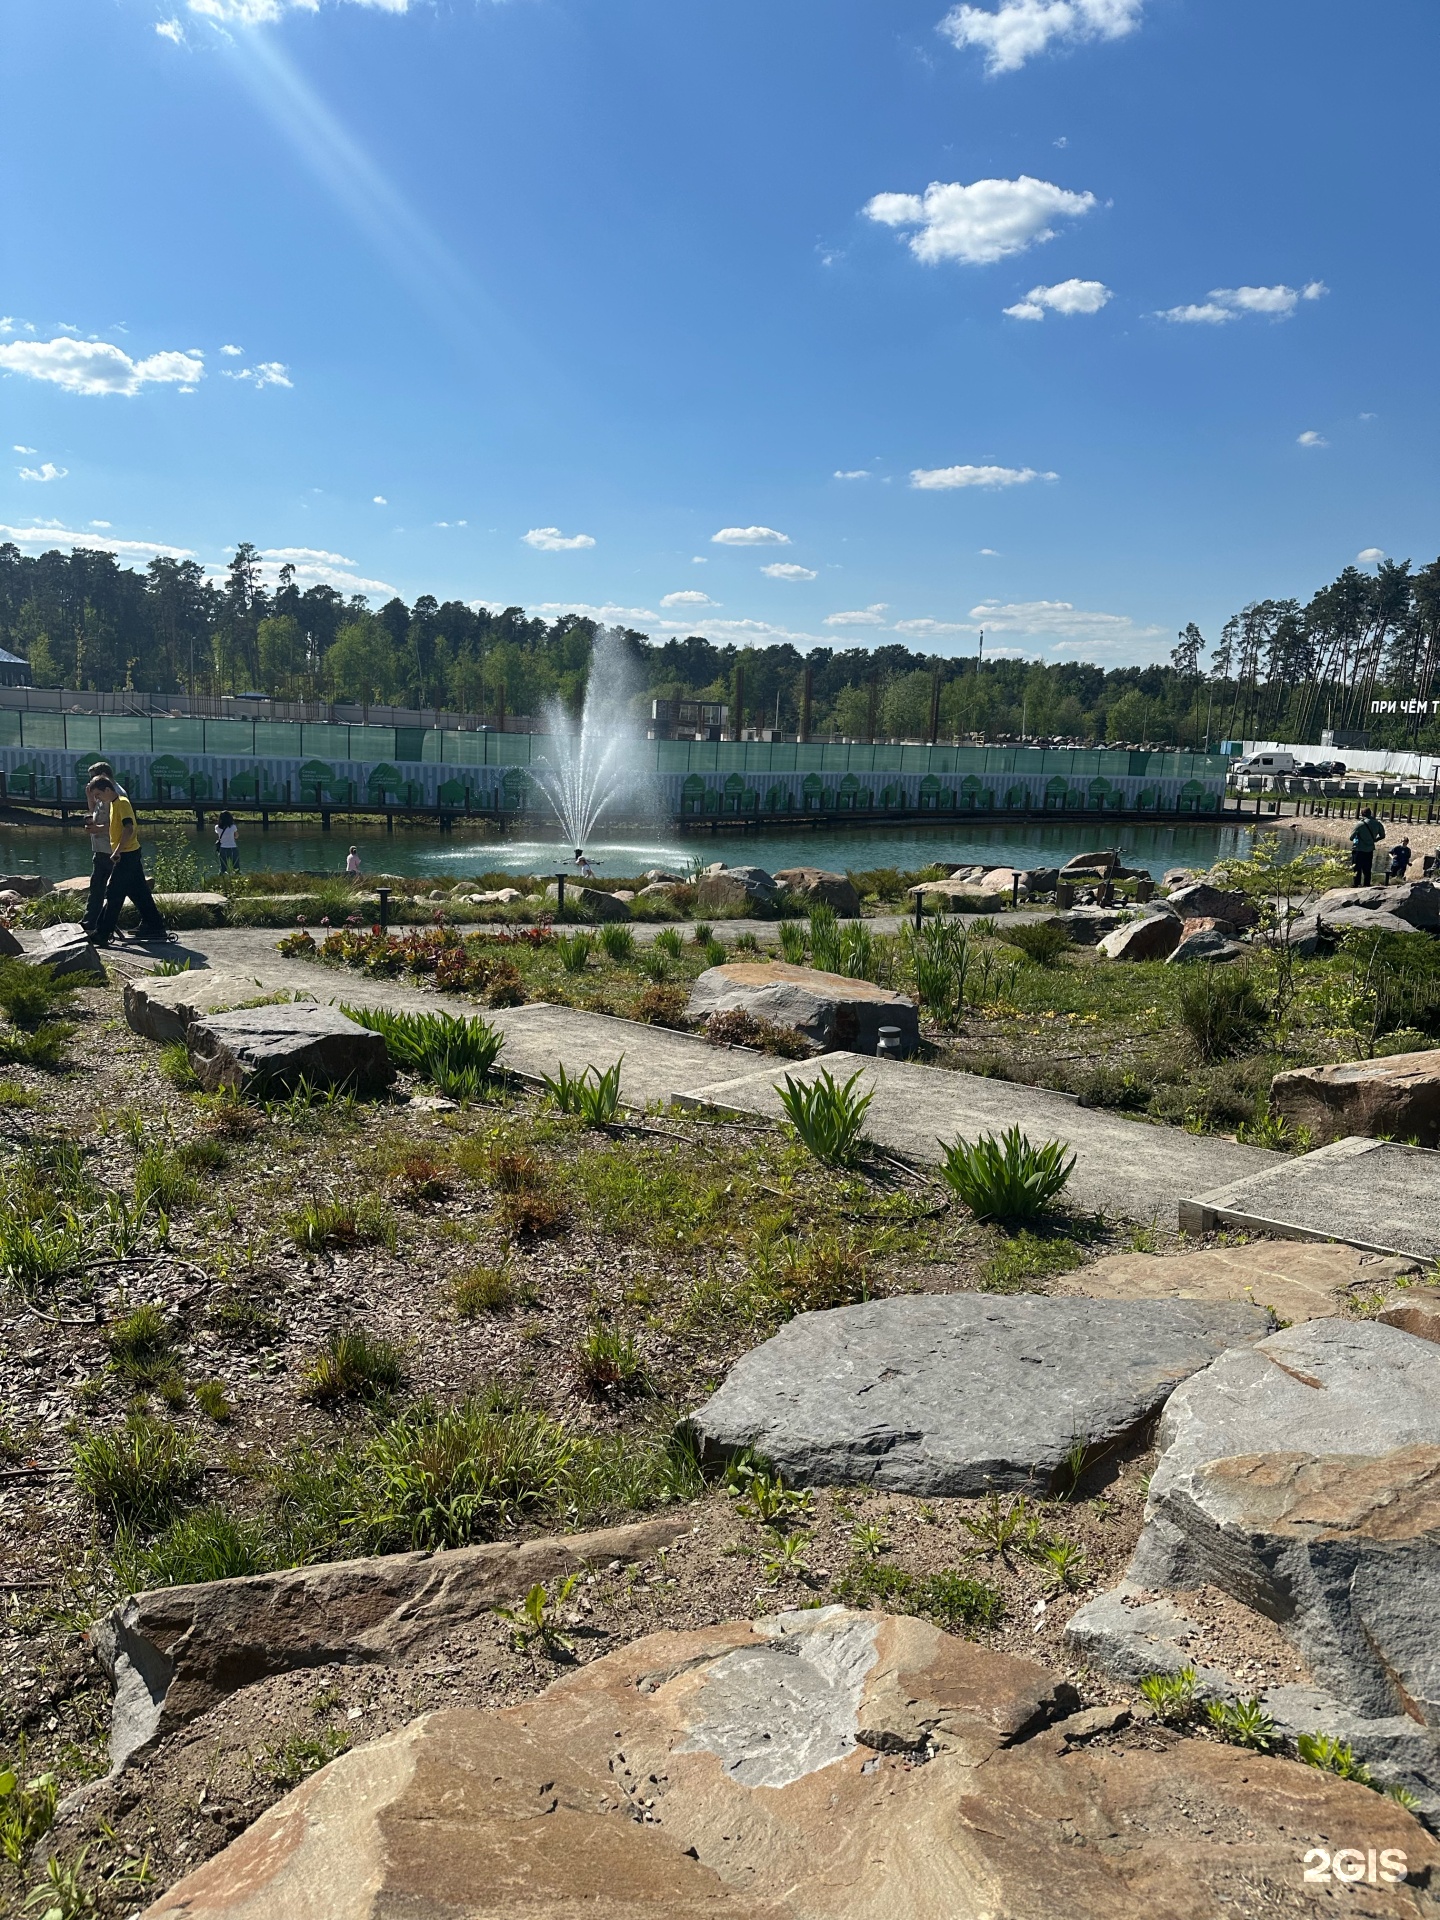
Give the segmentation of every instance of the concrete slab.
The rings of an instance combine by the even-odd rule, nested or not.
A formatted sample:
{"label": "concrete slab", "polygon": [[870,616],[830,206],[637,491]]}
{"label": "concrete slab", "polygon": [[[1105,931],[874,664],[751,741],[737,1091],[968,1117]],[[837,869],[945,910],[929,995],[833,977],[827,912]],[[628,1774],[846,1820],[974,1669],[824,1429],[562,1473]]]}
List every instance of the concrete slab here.
{"label": "concrete slab", "polygon": [[1169,1256],[1128,1253],[1108,1256],[1054,1281],[1054,1292],[1100,1298],[1168,1298],[1251,1301],[1271,1309],[1279,1319],[1292,1323],[1341,1312],[1352,1290],[1370,1293],[1415,1270],[1415,1262],[1361,1251],[1347,1245],[1324,1245],[1287,1239],[1265,1239],[1239,1245],[1217,1246]]}
{"label": "concrete slab", "polygon": [[500,1066],[519,1078],[538,1083],[542,1075],[554,1076],[560,1064],[573,1076],[591,1065],[602,1071],[621,1060],[621,1096],[623,1104],[640,1110],[654,1103],[669,1104],[678,1087],[735,1076],[760,1058],[749,1050],[713,1047],[703,1039],[669,1029],[557,1005],[531,1004],[518,1008],[486,1011],[486,1017],[507,1036]]}
{"label": "concrete slab", "polygon": [[942,1142],[999,1132],[1017,1123],[1035,1143],[1055,1138],[1066,1141],[1078,1160],[1066,1197],[1077,1208],[1143,1221],[1175,1222],[1180,1205],[1210,1173],[1233,1182],[1285,1163],[1279,1155],[1227,1141],[1125,1119],[1099,1109],[1081,1107],[1073,1097],[1047,1090],[920,1065],[836,1052],[808,1062],[755,1065],[733,1080],[694,1084],[676,1094],[679,1105],[702,1105],[781,1118],[783,1111],[776,1090],[786,1074],[809,1081],[824,1069],[844,1081],[859,1069],[863,1088],[875,1093],[867,1117],[867,1135],[881,1145],[922,1164],[939,1164]]}
{"label": "concrete slab", "polygon": [[1366,1251],[1425,1261],[1440,1260],[1440,1151],[1350,1137],[1299,1157],[1278,1159],[1268,1168],[1185,1198],[1180,1208],[1181,1229],[1199,1234],[1225,1226],[1238,1226],[1296,1240],[1340,1240]]}

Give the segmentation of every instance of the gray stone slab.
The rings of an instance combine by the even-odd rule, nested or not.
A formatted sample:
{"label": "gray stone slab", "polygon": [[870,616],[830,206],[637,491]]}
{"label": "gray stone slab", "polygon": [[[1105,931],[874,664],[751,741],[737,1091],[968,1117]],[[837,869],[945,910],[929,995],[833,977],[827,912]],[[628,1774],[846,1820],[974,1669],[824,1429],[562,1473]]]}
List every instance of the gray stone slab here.
{"label": "gray stone slab", "polygon": [[939,1164],[942,1142],[1000,1132],[1016,1123],[1037,1144],[1054,1137],[1066,1142],[1077,1158],[1065,1198],[1072,1207],[1143,1221],[1176,1222],[1180,1204],[1208,1181],[1231,1181],[1288,1163],[1282,1156],[1228,1141],[1128,1119],[1101,1109],[1081,1107],[1073,1097],[1043,1089],[916,1064],[837,1051],[812,1062],[754,1065],[729,1082],[716,1075],[709,1085],[693,1082],[677,1093],[678,1102],[781,1117],[783,1112],[776,1090],[787,1074],[806,1081],[826,1070],[843,1081],[861,1069],[863,1087],[875,1093],[865,1122],[870,1139],[921,1164]]}
{"label": "gray stone slab", "polygon": [[1089,1600],[1072,1615],[1063,1632],[1066,1647],[1090,1664],[1134,1685],[1154,1673],[1172,1675],[1194,1665],[1197,1676],[1197,1691],[1204,1697],[1224,1697],[1234,1692],[1234,1684],[1222,1670],[1200,1663],[1193,1652],[1194,1643],[1204,1640],[1204,1629],[1165,1595],[1149,1595],[1128,1581]]}
{"label": "gray stone slab", "polygon": [[1321,1688],[1293,1685],[1267,1689],[1261,1697],[1282,1739],[1293,1743],[1301,1734],[1327,1733],[1349,1745],[1356,1758],[1369,1769],[1379,1788],[1403,1787],[1419,1801],[1418,1811],[1432,1830],[1440,1830],[1440,1742],[1435,1733],[1406,1715],[1370,1718],[1354,1713]]}
{"label": "gray stone slab", "polygon": [[1226,1226],[1246,1227],[1280,1237],[1342,1241],[1364,1250],[1429,1261],[1440,1259],[1440,1152],[1351,1136],[1299,1157],[1270,1156],[1270,1165],[1208,1191],[1195,1190],[1183,1199],[1179,1211],[1180,1228],[1197,1235]]}
{"label": "gray stone slab", "polygon": [[1113,1447],[1145,1426],[1180,1382],[1236,1343],[1252,1343],[1274,1324],[1267,1312],[1246,1304],[1181,1301],[1093,1301],[1036,1296],[934,1295],[891,1299],[800,1316],[735,1364],[721,1388],[690,1420],[706,1457],[723,1458],[753,1448],[799,1484],[867,1484],[923,1495],[980,1495],[992,1489],[1048,1488],[1078,1440],[1095,1450]]}
{"label": "gray stone slab", "polygon": [[544,1075],[554,1076],[560,1064],[573,1076],[591,1065],[601,1072],[621,1061],[621,1098],[624,1105],[641,1110],[655,1103],[668,1104],[675,1089],[697,1079],[736,1073],[758,1057],[748,1050],[714,1047],[700,1037],[624,1019],[545,1004],[487,1012],[486,1017],[506,1034],[506,1044],[499,1063],[507,1072],[536,1083]]}
{"label": "gray stone slab", "polygon": [[200,1016],[189,1025],[186,1040],[192,1068],[206,1089],[228,1088],[268,1093],[291,1092],[303,1081],[314,1087],[348,1087],[361,1094],[379,1092],[394,1076],[384,1039],[331,1007],[308,1003],[288,1003]]}

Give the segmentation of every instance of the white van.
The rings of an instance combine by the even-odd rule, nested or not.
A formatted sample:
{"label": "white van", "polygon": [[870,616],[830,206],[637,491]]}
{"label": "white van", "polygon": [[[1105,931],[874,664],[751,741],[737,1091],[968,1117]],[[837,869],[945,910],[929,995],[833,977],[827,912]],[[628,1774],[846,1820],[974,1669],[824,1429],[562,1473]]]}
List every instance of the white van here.
{"label": "white van", "polygon": [[1295,755],[1287,751],[1260,752],[1236,761],[1231,768],[1232,775],[1247,776],[1287,776],[1296,773],[1298,763]]}

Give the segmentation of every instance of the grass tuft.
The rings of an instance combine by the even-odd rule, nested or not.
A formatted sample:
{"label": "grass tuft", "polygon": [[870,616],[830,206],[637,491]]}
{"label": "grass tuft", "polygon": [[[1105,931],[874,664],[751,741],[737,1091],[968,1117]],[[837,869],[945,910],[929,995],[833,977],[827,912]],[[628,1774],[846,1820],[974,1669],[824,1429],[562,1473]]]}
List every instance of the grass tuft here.
{"label": "grass tuft", "polygon": [[404,1350],[392,1341],[356,1328],[332,1333],[315,1359],[304,1370],[301,1389],[302,1397],[320,1406],[332,1406],[345,1399],[373,1399],[398,1389],[404,1381]]}

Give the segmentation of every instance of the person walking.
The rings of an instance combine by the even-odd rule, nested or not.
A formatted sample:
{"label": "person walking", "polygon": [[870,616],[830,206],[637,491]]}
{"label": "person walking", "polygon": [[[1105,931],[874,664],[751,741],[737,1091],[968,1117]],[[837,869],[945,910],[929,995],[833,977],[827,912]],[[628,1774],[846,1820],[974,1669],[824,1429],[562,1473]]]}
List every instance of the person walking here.
{"label": "person walking", "polygon": [[92,862],[87,903],[81,922],[82,930],[87,934],[94,932],[100,921],[107,886],[112,870],[112,853],[109,828],[109,799],[101,793],[102,782],[113,781],[113,769],[105,761],[97,761],[90,768],[85,792],[88,812],[87,822]]}
{"label": "person walking", "polygon": [[108,802],[111,869],[100,919],[89,940],[96,947],[108,947],[113,941],[121,912],[128,899],[136,906],[141,921],[137,939],[146,942],[166,942],[173,939],[164,923],[144,871],[135,811],[128,797],[120,792],[113,779],[103,778],[96,783],[99,793]]}
{"label": "person walking", "polygon": [[227,810],[218,815],[215,831],[215,841],[218,854],[220,873],[239,870],[238,847],[238,827],[233,814]]}
{"label": "person walking", "polygon": [[1409,865],[1414,857],[1407,836],[1391,848],[1388,858],[1386,877],[1386,882],[1404,883]]}
{"label": "person walking", "polygon": [[346,875],[353,879],[357,879],[361,876],[362,866],[357,846],[351,845],[346,860],[345,867]]}
{"label": "person walking", "polygon": [[1372,870],[1375,846],[1385,838],[1385,828],[1368,806],[1362,812],[1350,837],[1350,843],[1354,868],[1354,885],[1368,887],[1372,884]]}

